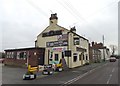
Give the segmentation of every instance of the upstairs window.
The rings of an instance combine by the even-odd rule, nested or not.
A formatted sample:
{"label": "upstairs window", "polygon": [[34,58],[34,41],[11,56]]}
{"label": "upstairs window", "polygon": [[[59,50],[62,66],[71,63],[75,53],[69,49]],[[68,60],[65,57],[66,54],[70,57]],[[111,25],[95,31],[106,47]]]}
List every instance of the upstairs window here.
{"label": "upstairs window", "polygon": [[79,45],[79,40],[80,42],[79,38],[74,38],[74,45]]}

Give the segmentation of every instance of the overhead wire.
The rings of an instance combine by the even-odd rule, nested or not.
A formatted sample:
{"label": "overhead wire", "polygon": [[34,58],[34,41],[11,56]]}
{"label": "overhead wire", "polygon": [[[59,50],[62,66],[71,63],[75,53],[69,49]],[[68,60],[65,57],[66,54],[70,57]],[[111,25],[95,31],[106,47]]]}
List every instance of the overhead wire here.
{"label": "overhead wire", "polygon": [[58,0],[56,0],[59,4],[69,12],[73,17],[78,19],[78,18],[69,8],[64,5],[64,3],[63,3]]}
{"label": "overhead wire", "polygon": [[[75,9],[72,4],[70,4],[70,2],[67,1],[63,1],[63,2],[66,6],[64,6],[66,10],[66,6],[69,8],[70,11],[75,15],[74,17],[76,18],[77,17],[77,19],[81,21],[82,20],[84,22],[88,24],[89,28],[92,28],[93,29],[93,26],[90,25],[88,22],[78,11]],[[99,33],[100,35],[103,35],[100,32],[97,31],[97,33]],[[63,4],[61,3],[63,5]],[[75,16],[77,16],[75,17]],[[57,0],[58,1],[58,0]],[[95,29],[94,30],[95,30]]]}
{"label": "overhead wire", "polygon": [[28,4],[35,8],[35,9],[46,17],[48,17],[48,14],[46,13],[36,5],[31,1],[29,0],[25,0]]}
{"label": "overhead wire", "polygon": [[115,1],[110,3],[102,8],[97,10],[89,16],[87,18],[91,17],[98,13],[102,11],[115,5],[117,5],[118,1],[116,0]]}
{"label": "overhead wire", "polygon": [[[74,5],[70,5],[72,4],[68,1],[62,1],[66,4],[67,8],[68,6],[70,10],[71,9],[73,13],[75,13],[76,16],[80,18],[78,19],[81,19],[88,24],[88,26],[92,29],[93,29],[102,36],[103,36],[103,33],[101,33],[92,26],[91,26],[87,20],[72,6]],[[111,3],[104,7],[98,11],[96,12],[99,12],[104,9],[107,8],[117,2],[115,1]],[[65,7],[65,6],[64,5],[64,7]],[[78,23],[78,22],[77,21],[77,23]]]}

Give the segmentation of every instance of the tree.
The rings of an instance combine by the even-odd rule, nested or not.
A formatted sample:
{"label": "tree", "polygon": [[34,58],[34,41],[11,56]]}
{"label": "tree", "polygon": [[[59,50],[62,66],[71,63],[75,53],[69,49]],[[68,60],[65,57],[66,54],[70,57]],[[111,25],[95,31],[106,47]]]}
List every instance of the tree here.
{"label": "tree", "polygon": [[114,55],[116,50],[117,50],[117,46],[115,45],[110,45],[111,51],[112,51],[112,55]]}

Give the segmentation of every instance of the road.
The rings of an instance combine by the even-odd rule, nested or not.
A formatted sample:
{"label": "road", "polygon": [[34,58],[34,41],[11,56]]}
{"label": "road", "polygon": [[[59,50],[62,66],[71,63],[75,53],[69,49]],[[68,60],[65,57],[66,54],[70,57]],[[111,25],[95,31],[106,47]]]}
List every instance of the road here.
{"label": "road", "polygon": [[118,61],[114,62],[110,62],[104,65],[99,67],[94,70],[92,70],[84,74],[82,75],[84,76],[79,76],[71,80],[70,80],[64,84],[118,84]]}
{"label": "road", "polygon": [[71,69],[58,73],[59,72],[55,72],[55,74],[47,76],[48,75],[43,75],[40,73],[38,73],[37,79],[33,80],[22,80],[22,76],[26,71],[26,69],[18,68],[3,66],[2,73],[3,78],[2,79],[2,83],[5,84],[63,84],[61,85],[68,84],[118,84],[118,61],[114,62],[109,62],[99,63],[95,63],[91,65],[88,65],[81,67]]}

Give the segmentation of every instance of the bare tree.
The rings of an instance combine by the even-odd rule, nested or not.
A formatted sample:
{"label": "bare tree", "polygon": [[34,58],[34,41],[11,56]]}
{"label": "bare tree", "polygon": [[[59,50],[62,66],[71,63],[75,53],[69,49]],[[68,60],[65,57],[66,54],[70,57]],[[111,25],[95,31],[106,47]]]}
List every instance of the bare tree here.
{"label": "bare tree", "polygon": [[110,45],[111,51],[112,51],[112,55],[114,55],[116,50],[117,50],[117,46],[115,45]]}

